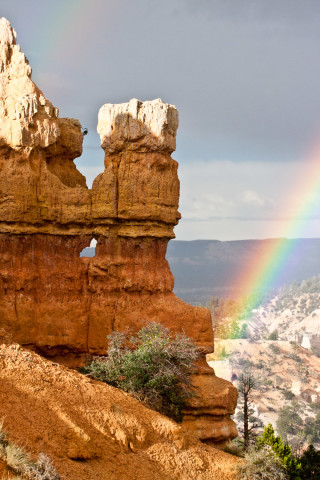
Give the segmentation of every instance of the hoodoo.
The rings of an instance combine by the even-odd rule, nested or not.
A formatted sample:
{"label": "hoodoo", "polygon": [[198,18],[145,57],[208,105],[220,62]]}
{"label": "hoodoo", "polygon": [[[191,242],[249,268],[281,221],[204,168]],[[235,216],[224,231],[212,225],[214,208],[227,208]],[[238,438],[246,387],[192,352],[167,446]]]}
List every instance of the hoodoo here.
{"label": "hoodoo", "polygon": [[[105,170],[95,180],[91,189],[87,188],[85,179],[72,160],[81,155],[83,137],[78,120],[59,118],[57,110],[31,80],[31,68],[15,40],[16,36],[8,21],[2,18],[0,24],[0,315],[0,330],[15,341],[70,366],[80,365],[88,355],[104,354],[107,346],[107,334],[129,327],[136,332],[146,321],[159,321],[175,332],[183,331],[203,348],[203,358],[193,381],[198,387],[198,395],[185,417],[185,423],[205,441],[223,443],[237,434],[230,416],[235,408],[237,393],[231,383],[216,377],[205,361],[205,354],[213,351],[213,337],[210,313],[207,309],[192,307],[173,295],[174,280],[165,257],[167,244],[180,217],[178,212],[179,186],[176,161],[171,158],[175,145],[178,117],[176,108],[158,99],[143,103],[135,99],[120,105],[105,104],[99,111],[98,129],[105,156]],[[80,253],[94,237],[98,241],[94,258],[80,257]]]}

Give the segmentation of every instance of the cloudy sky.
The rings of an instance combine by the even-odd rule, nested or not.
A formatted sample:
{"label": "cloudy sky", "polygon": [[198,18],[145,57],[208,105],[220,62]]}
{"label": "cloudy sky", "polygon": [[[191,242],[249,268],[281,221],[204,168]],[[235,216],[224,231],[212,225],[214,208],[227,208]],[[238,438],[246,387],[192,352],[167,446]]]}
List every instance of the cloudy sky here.
{"label": "cloudy sky", "polygon": [[[189,240],[201,238],[227,240],[287,236],[320,237],[319,183],[314,181],[320,171],[309,158],[320,132],[320,0],[4,0],[0,0],[0,15],[9,19],[17,32],[18,40],[33,69],[33,79],[64,116],[78,118],[90,133],[85,139],[83,156],[75,162],[90,186],[94,177],[103,170],[103,154],[96,131],[97,113],[102,104],[127,102],[132,97],[147,100],[159,97],[178,108],[180,119],[176,151],[172,156],[178,160],[181,185],[180,209],[183,218],[176,230],[177,239]],[[296,223],[300,228],[291,228]]]}

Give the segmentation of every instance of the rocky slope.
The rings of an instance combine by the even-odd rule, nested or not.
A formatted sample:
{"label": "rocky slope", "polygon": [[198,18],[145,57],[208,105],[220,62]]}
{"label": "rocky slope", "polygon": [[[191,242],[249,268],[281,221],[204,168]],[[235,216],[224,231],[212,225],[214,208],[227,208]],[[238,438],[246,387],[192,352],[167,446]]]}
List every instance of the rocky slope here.
{"label": "rocky slope", "polygon": [[303,424],[307,418],[314,418],[320,409],[320,358],[308,350],[295,343],[287,341],[258,341],[254,342],[242,339],[233,340],[216,340],[216,350],[214,354],[208,355],[209,363],[214,369],[217,375],[232,381],[237,387],[239,375],[245,371],[250,371],[257,380],[258,388],[253,393],[253,400],[255,415],[266,425],[271,422],[275,428],[280,409],[284,407],[293,405],[294,410],[300,415]]}
{"label": "rocky slope", "polygon": [[[147,321],[159,321],[176,333],[183,331],[201,346],[203,353],[194,382],[199,388],[199,396],[193,402],[185,417],[186,424],[204,440],[223,444],[237,434],[231,415],[236,405],[237,393],[232,384],[216,377],[205,361],[204,354],[213,350],[213,335],[210,314],[207,309],[191,307],[172,293],[174,280],[165,257],[167,244],[180,217],[178,212],[179,186],[176,161],[170,157],[175,145],[178,116],[176,108],[158,99],[144,103],[135,99],[120,105],[105,104],[99,111],[98,129],[105,154],[105,170],[95,179],[91,191],[72,161],[81,154],[83,137],[78,120],[58,118],[58,112],[31,80],[31,68],[16,42],[16,35],[6,18],[0,21],[0,307],[0,328],[4,336],[69,366],[77,366],[85,362],[88,357],[106,353],[108,333],[130,327],[135,333]],[[80,257],[80,253],[94,237],[98,241],[94,258]]]}
{"label": "rocky slope", "polygon": [[[271,422],[276,428],[279,415],[286,408],[300,416],[294,420],[301,423],[291,430],[307,433],[306,425],[314,423],[316,416],[320,414],[320,276],[315,276],[300,283],[296,282],[282,287],[267,299],[257,308],[244,310],[240,301],[226,304],[217,317],[217,332],[225,332],[227,337],[237,332],[238,336],[244,336],[248,339],[215,339],[215,353],[209,355],[210,363],[217,375],[232,381],[236,385],[240,374],[244,371],[250,371],[258,381],[259,387],[254,394],[255,414],[265,424]],[[315,435],[311,443],[320,443],[320,436]],[[223,330],[227,323],[232,326],[231,330]],[[229,309],[230,317],[225,316]],[[232,318],[232,307],[235,311]]]}
{"label": "rocky slope", "polygon": [[[235,469],[241,460],[203,444],[173,421],[145,407],[127,394],[109,386],[92,380],[74,371],[42,358],[32,352],[24,350],[19,345],[0,345],[1,386],[0,391],[0,418],[4,419],[3,429],[7,432],[9,439],[16,444],[21,445],[35,456],[42,452],[49,456],[61,477],[70,480],[134,480],[138,478],[142,480],[175,480],[206,480],[218,478],[222,480],[235,480]],[[4,462],[0,463],[0,473],[5,473],[7,469]]]}
{"label": "rocky slope", "polygon": [[275,296],[252,312],[252,317],[248,323],[248,334],[260,339],[267,338],[271,335],[275,336],[280,340],[295,341],[320,356],[320,276],[315,276],[300,283],[295,282],[291,285],[282,287]]}

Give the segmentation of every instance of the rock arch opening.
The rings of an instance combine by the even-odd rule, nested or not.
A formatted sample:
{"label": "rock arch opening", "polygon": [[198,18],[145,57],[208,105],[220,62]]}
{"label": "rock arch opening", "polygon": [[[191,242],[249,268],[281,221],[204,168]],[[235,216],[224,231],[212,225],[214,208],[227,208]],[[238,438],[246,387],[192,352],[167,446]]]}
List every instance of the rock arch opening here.
{"label": "rock arch opening", "polygon": [[104,153],[102,149],[100,144],[100,140],[99,136],[96,131],[96,126],[89,129],[88,134],[84,136],[83,143],[83,152],[79,157],[74,160],[77,169],[86,179],[87,188],[91,189],[94,180],[98,175],[104,171]]}
{"label": "rock arch opening", "polygon": [[93,238],[92,239],[89,246],[90,247],[85,247],[80,253],[80,257],[94,257],[96,252],[97,239]]}

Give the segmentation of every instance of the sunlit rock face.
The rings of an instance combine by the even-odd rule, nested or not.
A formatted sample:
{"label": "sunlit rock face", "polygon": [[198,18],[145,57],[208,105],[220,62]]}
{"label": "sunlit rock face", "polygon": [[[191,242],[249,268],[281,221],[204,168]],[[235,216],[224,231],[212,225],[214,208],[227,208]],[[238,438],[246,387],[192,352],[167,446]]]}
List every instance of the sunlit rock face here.
{"label": "sunlit rock face", "polygon": [[[15,42],[16,35],[7,20],[1,18],[0,26],[0,328],[15,341],[71,366],[79,366],[89,355],[100,355],[106,353],[108,333],[129,327],[135,332],[147,321],[159,321],[175,332],[183,331],[203,348],[203,355],[213,350],[213,337],[210,314],[207,309],[193,307],[183,302],[172,293],[174,280],[165,257],[167,244],[180,217],[178,212],[179,186],[177,163],[170,155],[175,148],[178,114],[176,108],[157,99],[148,103],[133,99],[127,104],[103,106],[99,113],[98,131],[105,154],[105,170],[95,180],[91,190],[87,188],[85,180],[72,161],[82,153],[81,124],[76,120],[58,118],[58,112],[31,80],[31,70],[25,57]],[[201,360],[195,380],[200,395],[186,415],[186,423],[204,439],[221,443],[235,436],[235,427],[230,418],[236,403],[236,390],[230,383],[217,378],[205,363]],[[80,253],[94,237],[98,241],[94,258],[80,257]]]}
{"label": "sunlit rock face", "polygon": [[178,113],[175,106],[163,103],[161,99],[156,99],[152,101],[142,102],[136,99],[131,99],[130,102],[121,104],[106,104],[101,107],[98,117],[98,130],[101,140],[101,144],[106,153],[113,153],[126,150],[132,151],[149,152],[165,152],[170,154],[176,149],[176,133],[178,126]]}

